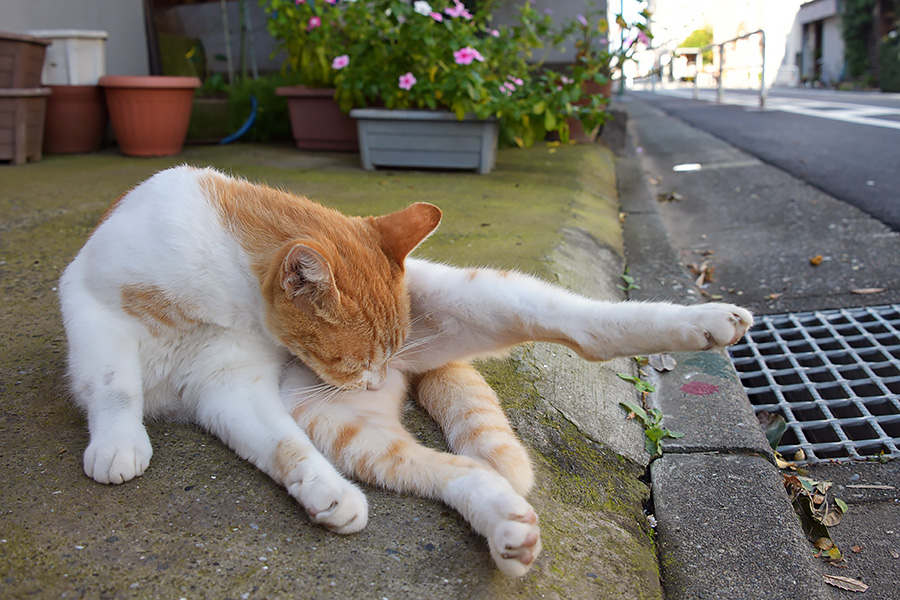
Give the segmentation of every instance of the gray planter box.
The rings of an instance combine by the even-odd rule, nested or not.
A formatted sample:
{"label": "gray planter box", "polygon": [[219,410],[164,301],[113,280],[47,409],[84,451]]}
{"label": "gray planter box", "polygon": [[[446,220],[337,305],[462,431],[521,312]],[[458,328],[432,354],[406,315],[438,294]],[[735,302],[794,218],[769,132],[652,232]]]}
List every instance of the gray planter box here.
{"label": "gray planter box", "polygon": [[496,119],[480,120],[468,115],[459,121],[453,113],[441,111],[369,109],[353,109],[349,114],[357,120],[361,161],[364,169],[372,170],[378,167],[405,167],[474,170],[482,174],[490,172],[495,166],[499,126]]}

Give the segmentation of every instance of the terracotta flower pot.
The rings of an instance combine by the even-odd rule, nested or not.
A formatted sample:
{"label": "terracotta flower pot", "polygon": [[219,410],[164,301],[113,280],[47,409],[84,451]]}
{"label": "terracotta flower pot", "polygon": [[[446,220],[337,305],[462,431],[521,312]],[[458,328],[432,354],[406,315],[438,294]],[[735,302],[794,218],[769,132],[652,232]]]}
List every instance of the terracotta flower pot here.
{"label": "terracotta flower pot", "polygon": [[331,88],[311,88],[300,85],[276,88],[276,94],[287,98],[292,130],[297,147],[302,149],[352,151],[358,151],[358,139],[356,122],[348,115],[342,112],[334,98],[335,90]]}
{"label": "terracotta flower pot", "polygon": [[104,89],[112,125],[122,153],[126,155],[147,157],[175,155],[181,152],[189,123],[194,91],[201,83],[197,77],[141,76],[103,76],[98,83]]}
{"label": "terracotta flower pot", "polygon": [[[590,131],[585,131],[580,121],[571,117],[568,121],[570,128],[570,139],[580,143],[591,143],[595,142],[599,134],[600,128],[599,126]],[[606,98],[611,98],[612,92],[612,80],[607,80],[605,84],[600,84],[593,81],[585,81],[583,84],[583,93],[590,95],[601,95]],[[577,102],[581,105],[587,105],[590,101],[586,97]]]}
{"label": "terracotta flower pot", "polygon": [[50,87],[52,93],[47,102],[44,136],[44,152],[49,153],[77,153],[94,152],[100,149],[105,134],[108,117],[102,88],[94,85],[55,85]]}

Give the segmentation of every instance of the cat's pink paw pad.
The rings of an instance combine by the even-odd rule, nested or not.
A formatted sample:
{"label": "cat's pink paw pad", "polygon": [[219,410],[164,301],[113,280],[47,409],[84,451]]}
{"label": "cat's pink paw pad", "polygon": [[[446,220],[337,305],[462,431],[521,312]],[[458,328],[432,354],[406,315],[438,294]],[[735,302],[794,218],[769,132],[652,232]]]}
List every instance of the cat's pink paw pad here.
{"label": "cat's pink paw pad", "polygon": [[511,514],[497,525],[489,539],[489,544],[492,556],[499,569],[508,576],[515,577],[522,577],[529,571],[532,564],[541,551],[541,541],[537,515],[529,508],[528,510]]}
{"label": "cat's pink paw pad", "polygon": [[142,431],[142,435],[137,434],[130,439],[98,440],[90,443],[84,454],[84,471],[87,476],[101,483],[119,484],[142,475],[148,466],[152,453],[152,448],[146,433]]}

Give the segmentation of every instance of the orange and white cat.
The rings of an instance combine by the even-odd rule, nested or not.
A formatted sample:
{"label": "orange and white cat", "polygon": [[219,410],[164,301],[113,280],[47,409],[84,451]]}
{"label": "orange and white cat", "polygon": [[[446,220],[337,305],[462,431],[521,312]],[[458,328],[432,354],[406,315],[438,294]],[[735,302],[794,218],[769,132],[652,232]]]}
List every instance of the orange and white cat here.
{"label": "orange and white cat", "polygon": [[[143,418],[172,417],[197,422],[286,488],[315,522],[341,534],[357,532],[367,524],[367,501],[358,487],[345,478],[441,500],[461,513],[487,541],[499,569],[512,576],[525,575],[541,548],[537,514],[523,497],[534,483],[528,454],[514,434],[492,390],[466,360],[531,340],[563,343],[590,361],[667,351],[696,351],[737,342],[752,322],[749,312],[726,303],[684,307],[661,303],[605,303],[584,298],[525,275],[482,269],[460,269],[406,257],[439,224],[441,212],[425,202],[382,217],[350,218],[304,198],[232,178],[210,169],[179,167],[160,172],[116,201],[61,278],[60,297],[69,346],[69,372],[75,397],[87,414],[91,439],[84,455],[84,472],[100,483],[121,483],[143,474],[153,454]],[[401,427],[399,415],[412,381],[417,399],[442,428],[454,455],[425,448]]]}

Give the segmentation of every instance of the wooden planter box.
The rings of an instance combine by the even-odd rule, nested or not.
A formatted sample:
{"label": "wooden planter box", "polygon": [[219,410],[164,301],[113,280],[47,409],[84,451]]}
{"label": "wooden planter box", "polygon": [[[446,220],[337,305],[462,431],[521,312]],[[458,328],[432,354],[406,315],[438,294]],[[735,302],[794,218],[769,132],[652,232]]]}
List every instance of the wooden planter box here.
{"label": "wooden planter box", "polygon": [[50,90],[46,88],[28,88],[26,89],[0,89],[0,160],[10,160],[14,165],[22,164],[29,160],[41,160],[46,104]]}
{"label": "wooden planter box", "polygon": [[41,77],[46,49],[50,41],[31,36],[0,32],[0,88],[35,88],[41,86]]}
{"label": "wooden planter box", "polygon": [[495,167],[499,126],[497,120],[481,120],[469,116],[459,121],[453,113],[441,111],[369,109],[354,109],[350,115],[357,120],[361,160],[364,169],[372,170],[378,167],[404,167],[473,170],[485,175]]}

